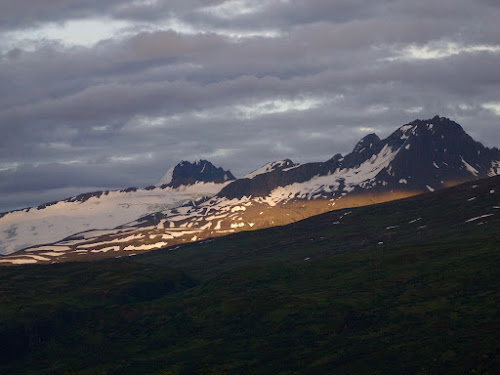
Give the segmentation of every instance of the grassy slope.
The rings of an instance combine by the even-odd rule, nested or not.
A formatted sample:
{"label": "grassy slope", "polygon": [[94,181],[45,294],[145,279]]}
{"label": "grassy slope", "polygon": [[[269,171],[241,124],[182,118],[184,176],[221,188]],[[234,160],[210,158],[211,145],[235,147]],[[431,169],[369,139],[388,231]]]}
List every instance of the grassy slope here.
{"label": "grassy slope", "polygon": [[210,242],[187,245],[176,251],[158,251],[128,259],[92,263],[0,268],[0,340],[5,346],[0,352],[0,372],[4,374],[59,374],[69,367],[85,370],[102,370],[110,374],[157,374],[163,369],[179,370],[183,374],[192,374],[205,365],[227,368],[232,374],[252,370],[259,374],[299,373],[304,374],[398,373],[469,373],[473,370],[489,369],[492,374],[500,365],[498,349],[500,315],[498,307],[500,297],[498,213],[486,219],[465,223],[470,218],[496,211],[498,193],[490,194],[491,189],[500,192],[500,178],[493,178],[476,184],[467,184],[444,191],[395,202],[349,210],[335,211],[287,226],[239,234]]}

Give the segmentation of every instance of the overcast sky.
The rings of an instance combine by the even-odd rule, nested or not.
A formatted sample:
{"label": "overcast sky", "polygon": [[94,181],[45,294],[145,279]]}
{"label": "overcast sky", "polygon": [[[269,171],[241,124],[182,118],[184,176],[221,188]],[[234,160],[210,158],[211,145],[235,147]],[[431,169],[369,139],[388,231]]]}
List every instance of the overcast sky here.
{"label": "overcast sky", "polygon": [[469,134],[487,146],[500,146],[500,2],[496,0],[228,0],[18,0],[0,1],[0,211],[34,205],[87,191],[153,185],[167,170],[181,160],[207,159],[240,176],[272,160],[290,158],[295,162],[325,161],[336,153],[348,153],[362,136],[374,131],[383,138],[405,123],[439,114],[459,122]]}

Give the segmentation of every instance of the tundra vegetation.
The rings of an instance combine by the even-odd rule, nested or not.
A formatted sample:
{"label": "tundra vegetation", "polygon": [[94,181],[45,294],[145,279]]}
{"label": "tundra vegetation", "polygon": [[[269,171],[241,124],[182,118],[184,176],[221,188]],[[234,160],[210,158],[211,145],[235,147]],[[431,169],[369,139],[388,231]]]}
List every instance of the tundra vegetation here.
{"label": "tundra vegetation", "polygon": [[286,226],[236,234],[209,242],[188,244],[176,250],[155,251],[139,256],[95,262],[6,267],[0,268],[0,374],[157,375],[161,374],[200,375],[376,374],[493,374],[500,368],[499,304],[500,300],[498,195],[491,192],[500,191],[500,176],[412,198],[371,206],[334,211]]}

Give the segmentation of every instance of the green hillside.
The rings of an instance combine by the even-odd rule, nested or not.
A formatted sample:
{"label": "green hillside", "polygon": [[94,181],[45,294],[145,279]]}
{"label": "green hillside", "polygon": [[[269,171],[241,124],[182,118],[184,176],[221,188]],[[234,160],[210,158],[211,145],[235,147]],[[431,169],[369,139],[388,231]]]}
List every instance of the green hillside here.
{"label": "green hillside", "polygon": [[72,368],[82,374],[103,373],[110,375],[155,375],[170,371],[184,375],[210,373],[209,368],[233,374],[494,374],[500,367],[500,276],[498,271],[500,263],[500,176],[416,197],[377,205],[331,212],[286,226],[239,234],[128,258],[96,262],[0,268],[0,374],[63,374]]}

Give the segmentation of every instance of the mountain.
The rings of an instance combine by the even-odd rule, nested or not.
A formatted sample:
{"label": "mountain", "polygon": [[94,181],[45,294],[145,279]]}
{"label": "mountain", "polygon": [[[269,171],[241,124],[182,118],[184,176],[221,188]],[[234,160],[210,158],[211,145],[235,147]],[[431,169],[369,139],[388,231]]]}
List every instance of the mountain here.
{"label": "mountain", "polygon": [[[288,159],[268,164],[240,179],[217,186],[221,189],[210,198],[150,211],[104,230],[89,230],[96,227],[86,227],[85,231],[68,233],[68,237],[52,243],[42,241],[4,258],[0,262],[5,264],[46,263],[128,256],[151,250],[168,247],[173,248],[181,244],[209,239],[245,230],[254,230],[292,223],[330,210],[374,204],[434,191],[462,182],[500,174],[500,152],[497,148],[489,149],[476,142],[456,123],[448,119],[437,116],[428,120],[417,120],[402,126],[384,140],[373,134],[368,135],[358,142],[351,153],[344,156],[338,154],[324,162],[297,164]],[[180,171],[191,170],[196,177],[208,169],[210,178],[223,179],[229,175],[219,167],[218,173],[207,161],[196,163],[181,163]],[[189,181],[175,168],[163,181],[172,184]]]}
{"label": "mountain", "polygon": [[0,373],[40,375],[88,374],[129,375],[187,374],[284,374],[497,374],[500,367],[498,323],[500,294],[499,251],[500,237],[500,175],[409,198],[376,205],[333,211],[285,226],[238,234],[151,252],[132,257],[96,262],[78,262],[39,266],[0,267]]}
{"label": "mountain", "polygon": [[183,185],[188,186],[200,182],[221,184],[236,179],[230,171],[215,167],[212,163],[206,160],[198,160],[193,163],[186,161],[182,161],[174,167],[168,170],[167,172],[156,185],[157,186],[164,188],[168,187],[177,188]]}
{"label": "mountain", "polygon": [[24,248],[39,244],[53,243],[75,233],[91,230],[108,229],[130,222],[148,214],[181,206],[194,200],[213,196],[234,177],[230,172],[214,166],[209,162],[201,160],[192,164],[184,160],[171,170],[175,172],[172,181],[159,187],[151,186],[144,189],[130,188],[114,191],[100,191],[82,194],[64,200],[48,203],[38,206],[0,214],[0,254],[8,254]]}
{"label": "mountain", "polygon": [[489,149],[475,141],[466,133],[460,125],[446,118],[437,116],[428,120],[416,120],[399,128],[383,141],[374,134],[368,135],[358,142],[353,151],[345,156],[338,154],[326,162],[310,163],[272,171],[249,178],[238,180],[222,189],[216,196],[232,199],[246,196],[265,197],[277,201],[296,198],[300,199],[339,198],[346,194],[387,193],[402,191],[420,192],[432,191],[464,181],[496,175],[500,173],[500,152],[497,148]]}

